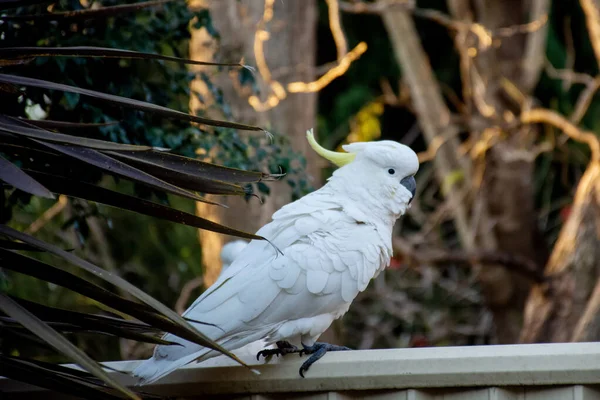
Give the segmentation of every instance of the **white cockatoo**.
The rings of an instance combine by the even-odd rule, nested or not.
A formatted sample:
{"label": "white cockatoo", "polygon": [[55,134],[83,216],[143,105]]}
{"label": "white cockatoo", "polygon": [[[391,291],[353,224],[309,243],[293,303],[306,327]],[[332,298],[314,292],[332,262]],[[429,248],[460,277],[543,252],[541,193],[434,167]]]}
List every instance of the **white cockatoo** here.
{"label": "white cockatoo", "polygon": [[242,250],[247,246],[248,242],[243,240],[236,240],[226,243],[222,248],[220,254],[222,265],[221,276],[235,260]]}
{"label": "white cockatoo", "polygon": [[[222,266],[221,275],[224,274],[237,257],[246,246],[248,242],[244,240],[236,240],[227,243],[223,246],[220,255]],[[266,343],[264,339],[261,339],[234,350],[232,351],[237,357],[255,355],[260,351],[267,348],[271,348],[274,346]],[[223,355],[216,358],[215,359],[227,357]]]}
{"label": "white cockatoo", "polygon": [[[392,230],[396,220],[405,213],[415,193],[416,185],[414,176],[419,166],[417,155],[408,147],[393,141],[362,142],[343,145],[344,152],[328,151],[317,144],[310,129],[307,133],[307,139],[315,151],[339,167],[323,187],[282,208],[273,214],[272,220],[256,233],[270,241],[252,240],[212,285],[183,313],[186,318],[216,325],[194,325],[230,352],[262,339],[267,345],[276,344],[278,348],[265,350],[256,357],[297,352],[311,355],[300,369],[300,376],[328,351],[350,350],[346,347],[317,342],[320,335],[337,319],[344,315],[357,295],[367,287],[369,281],[389,265],[392,254]],[[157,345],[152,358],[142,362],[133,372],[141,384],[150,383],[195,360],[201,362],[221,353],[167,333],[163,338],[182,346]]]}

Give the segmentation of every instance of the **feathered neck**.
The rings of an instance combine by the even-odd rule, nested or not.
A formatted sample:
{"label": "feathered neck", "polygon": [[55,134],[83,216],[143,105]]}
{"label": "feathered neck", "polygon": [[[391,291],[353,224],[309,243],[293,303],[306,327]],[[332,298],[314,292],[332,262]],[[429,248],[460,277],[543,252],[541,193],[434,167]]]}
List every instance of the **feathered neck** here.
{"label": "feathered neck", "polygon": [[335,171],[326,184],[319,190],[324,194],[332,195],[349,215],[361,222],[383,225],[391,229],[398,218],[406,212],[409,198],[400,193],[396,193],[397,189],[383,184],[375,186],[372,181],[372,176],[367,172],[359,170],[358,164],[350,164]]}

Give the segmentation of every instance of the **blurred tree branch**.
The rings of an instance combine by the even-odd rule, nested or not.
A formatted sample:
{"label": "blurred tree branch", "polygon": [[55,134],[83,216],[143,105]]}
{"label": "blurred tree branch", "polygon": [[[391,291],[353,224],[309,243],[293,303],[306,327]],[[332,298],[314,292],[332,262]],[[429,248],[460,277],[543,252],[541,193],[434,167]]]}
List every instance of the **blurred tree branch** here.
{"label": "blurred tree branch", "polygon": [[[568,120],[559,114],[553,111],[545,109],[532,109],[534,110],[524,111],[521,115],[521,120],[524,124],[539,123],[545,123],[550,124],[558,128],[573,140],[583,143],[589,146],[593,162],[594,161],[600,161],[600,142],[597,136],[592,132],[582,131]],[[588,96],[585,92],[580,96]]]}
{"label": "blurred tree branch", "polygon": [[361,57],[367,50],[367,45],[364,41],[359,43],[352,50],[348,51],[348,45],[343,30],[339,13],[339,5],[338,0],[327,0],[329,25],[336,46],[337,56],[337,61],[314,69],[320,75],[319,79],[308,81],[295,81],[283,84],[276,79],[270,68],[265,55],[265,43],[271,38],[271,34],[267,29],[267,25],[274,17],[274,0],[265,0],[262,17],[258,23],[256,31],[254,35],[253,54],[260,75],[269,92],[266,100],[261,100],[257,95],[251,95],[248,99],[249,104],[258,112],[263,112],[275,107],[287,97],[287,93],[314,93],[320,91],[335,79],[345,74],[352,62]]}
{"label": "blurred tree branch", "polygon": [[586,23],[589,35],[590,40],[598,65],[600,65],[600,2],[597,0],[580,0],[580,3],[585,15],[586,19]]}
{"label": "blurred tree branch", "polygon": [[183,287],[174,307],[175,311],[179,314],[183,314],[189,305],[189,300],[194,290],[205,285],[205,276],[199,276],[187,282]]}
{"label": "blurred tree branch", "polygon": [[[575,110],[569,120],[551,110],[533,110],[521,116],[522,122],[538,122],[550,124],[557,127],[573,140],[587,144],[591,153],[591,160],[578,184],[569,217],[563,226],[545,270],[545,275],[553,278],[549,290],[545,291],[539,286],[533,286],[525,310],[525,322],[519,339],[523,342],[540,342],[591,341],[600,340],[600,141],[594,133],[583,131],[574,125],[584,117],[592,97],[599,87],[598,77],[587,81],[586,89],[581,93],[576,103]],[[585,15],[590,39],[597,63],[600,68],[600,4],[595,0],[579,0]]]}
{"label": "blurred tree branch", "polygon": [[[443,182],[448,174],[457,169],[469,170],[468,160],[458,160],[458,141],[455,136],[459,130],[458,126],[451,123],[451,114],[444,101],[439,87],[422,46],[410,15],[407,11],[399,9],[389,9],[382,17],[393,45],[396,57],[404,72],[404,76],[411,91],[414,109],[426,139],[435,154],[436,172],[439,181]],[[456,191],[451,191],[447,194],[452,204],[458,231],[467,249],[473,248],[470,238],[467,222],[467,212],[465,206],[456,195]],[[438,138],[439,132],[445,132],[445,139],[441,144]]]}
{"label": "blurred tree branch", "polygon": [[63,209],[67,206],[68,202],[68,198],[64,195],[60,195],[57,202],[54,204],[27,228],[24,232],[33,235],[42,228],[51,220],[55,217],[62,212]]}
{"label": "blurred tree branch", "polygon": [[600,280],[598,280],[595,288],[591,295],[583,313],[574,330],[571,341],[576,342],[586,342],[597,341],[600,336]]}
{"label": "blurred tree branch", "polygon": [[[435,172],[442,187],[459,170],[462,179],[454,179],[451,188],[444,190],[460,241],[468,254],[475,254],[475,250],[500,254],[505,253],[536,261],[538,272],[545,259],[536,249],[536,229],[533,202],[533,157],[514,157],[521,149],[530,147],[535,136],[530,127],[514,126],[515,116],[520,111],[505,99],[505,89],[498,83],[505,79],[513,85],[524,100],[536,84],[543,66],[549,0],[537,0],[526,6],[497,2],[471,4],[462,0],[448,0],[452,18],[436,10],[416,9],[409,4],[404,7],[388,7],[390,3],[381,1],[371,8],[361,6],[343,7],[354,12],[378,12],[382,17],[411,93],[412,105],[430,148],[420,159],[430,159],[434,154]],[[456,31],[455,42],[460,58],[465,120],[471,131],[469,158],[460,157],[466,151],[456,135],[460,130],[452,118],[430,66],[410,15],[430,19]],[[488,304],[495,312],[498,337],[501,342],[514,342],[518,336],[521,313],[529,283],[521,278],[523,273],[509,273],[496,262],[484,268],[477,264]],[[519,7],[528,15],[529,21],[522,21],[522,15],[513,11]],[[518,194],[519,200],[515,201],[514,194]],[[493,262],[493,258],[480,261]]]}
{"label": "blurred tree branch", "polygon": [[[551,279],[549,291],[538,285],[532,288],[525,310],[525,321],[520,338],[521,342],[565,342],[573,340],[599,340],[597,324],[590,322],[599,319],[598,314],[592,315],[598,308],[598,296],[594,288],[597,284],[600,271],[600,161],[596,160],[591,162],[579,183],[569,218],[562,228],[545,271],[545,275]],[[587,329],[595,329],[593,333]]]}
{"label": "blurred tree branch", "polygon": [[[578,127],[589,109],[600,86],[600,77],[573,71],[575,52],[570,17],[565,17],[565,68],[557,71],[546,59],[551,0],[492,1],[447,0],[450,16],[438,10],[416,8],[415,1],[381,0],[376,2],[340,1],[340,9],[347,13],[380,15],[388,32],[406,84],[410,88],[409,105],[402,104],[416,115],[429,148],[418,155],[421,162],[434,161],[437,184],[421,178],[432,186],[419,192],[420,203],[409,212],[422,229],[407,241],[413,243],[428,242],[428,248],[394,245],[399,253],[421,266],[463,264],[475,267],[487,305],[493,311],[497,338],[500,342],[511,343],[519,339],[529,341],[596,340],[600,334],[600,268],[597,264],[600,232],[599,158],[600,147],[596,133]],[[537,156],[564,144],[567,139],[587,144],[592,160],[580,181],[570,215],[551,254],[538,227],[536,203]],[[455,106],[462,118],[451,116],[410,16],[435,21],[451,30],[460,60],[462,96]],[[538,85],[544,67],[551,78],[562,79],[565,93],[574,82],[585,86],[574,103],[572,113],[567,117],[554,110],[540,108],[532,93]],[[600,67],[600,0],[581,0],[594,53]],[[449,218],[453,223],[464,251],[444,250],[447,239],[438,237]],[[389,84],[383,86],[384,98],[388,104],[400,104]],[[563,140],[555,141],[552,126],[564,132]],[[470,136],[461,142],[458,135],[466,125]],[[435,197],[438,190],[447,198],[441,201]],[[382,319],[373,326],[387,323]],[[440,247],[429,243],[438,240]],[[546,124],[545,136],[541,124]]]}
{"label": "blurred tree branch", "polygon": [[477,252],[451,251],[429,247],[416,249],[407,242],[400,238],[394,238],[393,242],[394,250],[409,262],[417,265],[432,264],[438,266],[446,266],[452,264],[460,264],[469,266],[488,265],[500,265],[509,270],[512,270],[535,283],[544,284],[547,280],[534,261],[518,255],[514,255],[506,253],[481,251]]}

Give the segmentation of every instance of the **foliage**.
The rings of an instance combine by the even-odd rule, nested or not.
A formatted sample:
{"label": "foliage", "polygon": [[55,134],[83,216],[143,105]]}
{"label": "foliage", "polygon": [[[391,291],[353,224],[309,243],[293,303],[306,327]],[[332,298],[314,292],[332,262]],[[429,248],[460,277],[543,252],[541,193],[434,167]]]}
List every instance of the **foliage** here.
{"label": "foliage", "polygon": [[[344,320],[345,344],[361,347],[415,346],[414,338],[424,334],[429,344],[463,344],[486,343],[493,339],[491,319],[473,273],[460,262],[445,262],[442,267],[424,262],[418,269],[404,268],[411,260],[395,260],[396,267],[389,270],[357,300]],[[104,124],[74,130],[75,126],[59,128],[80,138],[104,139],[123,144],[171,148],[175,153],[198,158],[216,150],[215,158],[225,166],[247,170],[260,168],[270,173],[289,172],[295,159],[288,154],[286,141],[278,137],[273,146],[261,149],[259,136],[248,136],[233,128],[195,125],[130,108],[110,107],[80,94],[29,87],[26,92],[10,92],[12,86],[3,84],[0,99],[9,115],[30,116],[42,115],[48,120]],[[419,152],[428,147],[421,134],[387,32],[378,15],[342,13],[342,23],[350,48],[362,40],[368,44],[368,52],[353,63],[349,70],[319,93],[319,134],[330,149],[348,140],[380,137],[405,142]],[[119,238],[124,227],[148,225],[151,218],[77,200],[69,204],[70,217],[54,220],[37,237],[55,243],[62,224],[79,232],[86,254],[102,261],[86,226],[90,218],[104,218],[115,227],[107,230],[111,257],[121,262],[117,271],[144,290],[153,293],[162,303],[172,304],[181,282],[201,272],[193,261],[199,259],[191,228],[167,223],[153,224],[133,237]],[[193,12],[174,2],[147,10],[75,19],[57,16],[38,18],[32,23],[19,19],[5,19],[3,46],[97,46],[121,48],[186,58],[189,35],[187,27],[190,21],[216,35],[207,11]],[[184,65],[161,60],[75,57],[39,57],[3,67],[2,71],[96,90],[166,106],[176,110],[186,110],[189,99],[189,82],[194,77]],[[556,140],[561,132],[548,127],[537,142],[553,142],[553,150],[540,154],[535,161],[535,194],[537,221],[546,243],[552,246],[565,218],[575,182],[588,162],[587,150],[580,144]],[[578,2],[554,2],[551,9],[546,55],[550,65],[594,76],[598,73],[584,17]],[[468,134],[470,121],[459,111],[463,99],[459,61],[453,42],[455,31],[416,14],[414,19],[422,43],[449,106],[462,130]],[[406,238],[425,225],[441,248],[458,249],[460,245],[453,222],[437,213],[444,194],[441,186],[433,182],[434,165],[423,164],[418,179],[422,189],[411,213],[397,229]],[[533,94],[534,103],[567,115],[573,111],[584,85],[558,78],[546,67]],[[30,202],[21,190],[4,191],[2,218],[20,231],[26,229],[52,202],[38,197]],[[41,281],[26,285],[34,280],[8,271],[10,292],[39,303],[43,298],[39,293],[48,294],[52,306],[66,308],[79,295]],[[102,180],[102,187],[193,213],[193,204],[145,186],[113,178]],[[336,53],[328,23],[327,2],[319,1],[317,65],[331,63]],[[98,170],[75,168],[63,173],[94,185],[102,177]],[[597,133],[600,129],[595,117],[600,102],[595,95],[581,125]],[[225,118],[231,117],[218,88],[211,83],[210,73],[202,75]],[[444,0],[418,0],[417,7],[450,14]],[[86,8],[77,1],[57,2],[51,12]],[[43,14],[47,4],[10,11],[11,15]],[[101,352],[79,334],[69,336],[92,355]],[[268,187],[260,181],[241,186],[244,192],[268,193]],[[307,189],[302,177],[289,181],[298,197]],[[243,69],[239,75],[241,85],[255,85],[251,71]],[[64,267],[68,265],[37,252],[34,259]],[[98,303],[86,302],[76,309],[81,312],[97,312]],[[17,166],[27,166],[27,158],[3,152]],[[462,171],[450,171],[445,184],[462,179]],[[391,89],[397,100],[390,102],[384,89]],[[106,0],[103,6],[116,5],[116,0]],[[143,274],[147,264],[153,268],[152,273]],[[114,336],[109,346],[115,355]],[[95,279],[94,284],[111,287]]]}
{"label": "foliage", "polygon": [[[206,202],[198,193],[248,196],[253,187],[277,176],[221,166],[178,155],[196,156],[196,148],[220,144],[232,151],[226,164],[259,165],[236,130],[261,131],[259,127],[209,119],[184,112],[188,102],[191,76],[184,64],[199,63],[186,59],[189,22],[210,23],[206,14],[195,15],[181,2],[158,1],[120,6],[114,1],[105,1],[101,9],[85,7],[77,1],[61,1],[44,10],[45,5],[18,8],[3,15],[2,35],[4,48],[0,48],[1,102],[9,105],[0,116],[0,180],[4,181],[0,197],[2,209],[0,231],[0,261],[8,273],[0,299],[3,356],[1,360],[6,375],[41,386],[90,398],[113,398],[122,394],[136,399],[136,395],[109,377],[92,359],[66,339],[94,333],[158,344],[156,333],[169,332],[220,351],[227,352],[170,309],[121,277],[121,272],[103,269],[60,247],[22,232],[23,223],[14,219],[14,209],[31,208],[30,195],[53,199],[55,193],[70,196],[72,216],[64,225],[74,226],[85,244],[91,219],[101,214],[102,204],[189,226],[254,239],[261,237],[216,224],[170,205],[168,195]],[[93,375],[85,374],[22,357],[17,348],[30,343],[53,348],[80,364]],[[85,303],[83,310],[75,312],[52,306],[58,302],[45,302],[42,294],[52,294]],[[30,283],[44,291],[26,293]],[[118,48],[139,51],[126,53]],[[62,307],[73,307],[64,300]]]}

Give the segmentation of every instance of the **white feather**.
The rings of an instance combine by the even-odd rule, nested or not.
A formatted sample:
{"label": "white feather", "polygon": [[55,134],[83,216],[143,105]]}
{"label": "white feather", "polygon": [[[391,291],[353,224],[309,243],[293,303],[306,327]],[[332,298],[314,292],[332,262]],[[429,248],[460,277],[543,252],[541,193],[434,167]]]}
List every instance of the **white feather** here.
{"label": "white feather", "polygon": [[221,251],[220,256],[222,264],[222,271],[226,270],[233,262],[245,247],[247,246],[248,242],[243,240],[237,240],[226,243],[223,247]]}
{"label": "white feather", "polygon": [[[397,143],[384,141],[371,143],[347,145],[348,151],[358,153],[353,161],[337,170],[324,187],[282,208],[273,215],[273,220],[256,233],[268,239],[284,254],[280,254],[269,242],[253,240],[246,245],[236,245],[238,254],[231,257],[231,263],[222,273],[215,284],[205,291],[184,314],[188,318],[214,324],[218,327],[195,325],[203,333],[230,351],[255,351],[257,345],[270,345],[280,340],[287,340],[297,345],[312,345],[334,320],[342,316],[360,291],[364,290],[369,281],[388,265],[392,254],[391,243],[392,228],[396,219],[404,213],[412,196],[400,183],[401,178],[414,175],[419,167],[416,155],[408,148]],[[152,358],[143,362],[133,373],[144,383],[153,382],[178,368],[195,360],[202,361],[220,354],[167,333],[165,339],[179,343],[183,346],[157,346]],[[391,169],[398,172],[397,176],[390,176]]]}

